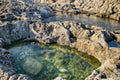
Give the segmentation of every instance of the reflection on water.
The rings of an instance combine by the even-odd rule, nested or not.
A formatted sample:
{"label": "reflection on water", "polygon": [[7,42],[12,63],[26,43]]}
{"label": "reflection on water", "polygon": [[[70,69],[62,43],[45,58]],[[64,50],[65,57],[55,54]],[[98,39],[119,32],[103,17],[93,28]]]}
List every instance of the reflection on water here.
{"label": "reflection on water", "polygon": [[25,73],[30,75],[34,77],[35,79],[36,80],[52,80],[57,77],[59,76],[64,78],[68,80],[83,80],[90,74],[92,70],[96,68],[96,67],[90,64],[72,51],[62,49],[55,47],[49,46],[45,46],[35,43],[31,43],[31,44],[15,46],[9,49],[9,50],[12,54],[15,60],[15,65],[19,73]]}
{"label": "reflection on water", "polygon": [[117,42],[113,41],[112,41],[107,44],[111,47],[113,47],[120,48],[120,46]]}
{"label": "reflection on water", "polygon": [[120,22],[113,20],[105,19],[92,16],[88,16],[84,15],[80,14],[82,15],[61,15],[50,17],[49,18],[42,20],[45,22],[59,21],[74,21],[83,23],[89,25],[94,25],[102,27],[109,30],[120,30]]}

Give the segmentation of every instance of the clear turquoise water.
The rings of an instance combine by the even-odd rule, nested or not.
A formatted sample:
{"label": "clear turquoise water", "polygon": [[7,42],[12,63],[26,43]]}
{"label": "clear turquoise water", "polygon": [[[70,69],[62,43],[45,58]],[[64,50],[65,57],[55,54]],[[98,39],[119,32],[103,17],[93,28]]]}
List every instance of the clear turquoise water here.
{"label": "clear turquoise water", "polygon": [[[9,50],[10,52],[13,56],[15,63],[14,63],[16,68],[17,68],[18,73],[24,73],[30,75],[37,80],[52,80],[57,77],[59,76],[64,78],[68,80],[84,80],[92,71],[93,70],[97,67],[99,67],[89,63],[77,54],[76,53],[75,51],[71,51],[70,49],[66,49],[55,46],[47,46],[41,45],[37,43],[31,43],[29,44],[24,44],[10,47]],[[99,64],[99,62],[95,62],[98,64]],[[95,59],[90,59],[93,60]]]}

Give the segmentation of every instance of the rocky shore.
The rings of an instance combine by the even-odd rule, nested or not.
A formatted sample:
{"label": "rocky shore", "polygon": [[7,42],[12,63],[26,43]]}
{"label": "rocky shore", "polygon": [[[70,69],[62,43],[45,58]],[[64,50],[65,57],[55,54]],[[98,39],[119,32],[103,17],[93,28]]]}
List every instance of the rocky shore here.
{"label": "rocky shore", "polygon": [[56,11],[62,11],[70,13],[76,13],[74,14],[83,13],[89,15],[94,15],[99,17],[108,18],[114,19],[120,21],[120,1],[118,0],[36,0],[42,3],[52,3],[48,5],[50,5],[50,7],[51,7]]}
{"label": "rocky shore", "polygon": [[[32,78],[27,75],[23,74],[18,74],[13,64],[14,60],[12,58],[10,53],[5,49],[2,47],[8,45],[13,43],[11,42],[18,40],[33,41],[37,41],[44,44],[55,43],[59,43],[57,44],[62,45],[69,46],[75,48],[79,51],[85,52],[85,53],[93,56],[99,60],[102,64],[98,69],[94,70],[92,74],[88,77],[87,76],[86,80],[119,80],[120,78],[120,48],[118,47],[113,47],[109,46],[109,42],[113,41],[116,42],[120,43],[120,31],[109,31],[100,27],[96,26],[89,26],[85,24],[79,22],[71,21],[64,21],[60,22],[60,21],[45,23],[42,22],[42,19],[55,15],[54,10],[55,10],[52,3],[49,7],[45,4],[43,4],[37,3],[31,0],[12,0],[12,6],[10,6],[11,9],[9,14],[3,14],[0,18],[0,80],[33,80]],[[91,8],[82,8],[87,10],[90,10],[98,11],[94,13],[99,13],[99,12],[100,10],[102,15],[104,13],[104,17],[109,17],[106,15],[109,9],[106,9],[106,6],[110,0],[101,0],[101,5],[98,7],[91,7],[93,5],[87,4]],[[115,5],[115,9],[119,10],[119,0],[114,0],[114,3],[110,5]],[[119,11],[114,11],[113,15],[118,16],[113,18],[114,19],[119,20],[120,18]],[[81,5],[77,2],[82,2],[80,1],[76,0],[72,3],[75,3],[80,6]],[[81,9],[78,7],[76,7],[76,9]],[[95,4],[98,5],[98,1],[97,3],[93,3]],[[92,2],[96,1],[98,0],[92,0],[94,1]],[[110,19],[111,18],[110,16],[112,15],[109,15]],[[104,1],[104,5],[102,5],[103,3]],[[84,4],[86,3],[85,1]],[[118,8],[117,6],[118,3]],[[106,10],[102,10],[103,9],[104,9]],[[106,12],[102,12],[105,11],[106,11]],[[89,4],[89,0],[88,1]]]}

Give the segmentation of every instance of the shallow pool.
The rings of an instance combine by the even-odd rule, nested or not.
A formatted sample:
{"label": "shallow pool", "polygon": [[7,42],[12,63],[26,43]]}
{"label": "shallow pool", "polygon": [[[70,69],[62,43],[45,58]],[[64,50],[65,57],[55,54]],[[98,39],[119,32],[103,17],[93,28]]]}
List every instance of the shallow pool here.
{"label": "shallow pool", "polygon": [[[14,63],[14,64],[17,69],[18,73],[23,73],[27,74],[31,76],[37,80],[53,80],[57,77],[62,77],[67,80],[84,80],[92,71],[93,70],[99,66],[95,66],[93,62],[93,64],[89,63],[88,61],[84,60],[85,59],[79,56],[81,55],[76,54],[76,52],[69,49],[65,49],[57,46],[49,46],[41,45],[37,43],[32,43],[28,44],[23,44],[15,46],[12,46],[9,50],[13,57],[15,62]],[[96,64],[96,63],[99,64],[99,62],[94,63]],[[90,60],[94,60],[93,58]],[[86,57],[89,58],[91,57]]]}
{"label": "shallow pool", "polygon": [[93,16],[87,16],[83,14],[77,15],[75,15],[71,14],[73,15],[68,14],[70,15],[66,14],[60,14],[55,16],[54,16],[44,19],[43,22],[47,22],[60,21],[74,21],[86,24],[89,26],[93,25],[97,26],[102,27],[105,29],[110,30],[120,30],[120,22],[114,20],[108,19],[100,18]]}

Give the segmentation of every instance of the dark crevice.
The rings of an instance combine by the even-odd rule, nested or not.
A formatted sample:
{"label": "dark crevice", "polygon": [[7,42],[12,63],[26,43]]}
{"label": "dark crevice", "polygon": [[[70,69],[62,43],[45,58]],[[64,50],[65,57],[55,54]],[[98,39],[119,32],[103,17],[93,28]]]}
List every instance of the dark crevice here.
{"label": "dark crevice", "polygon": [[77,39],[71,31],[69,29],[69,33],[71,34],[69,34],[71,42],[71,43],[76,42]]}
{"label": "dark crevice", "polygon": [[117,64],[116,66],[119,70],[120,68],[120,64]]}
{"label": "dark crevice", "polygon": [[103,78],[107,78],[105,73],[102,73],[100,77],[103,79]]}

